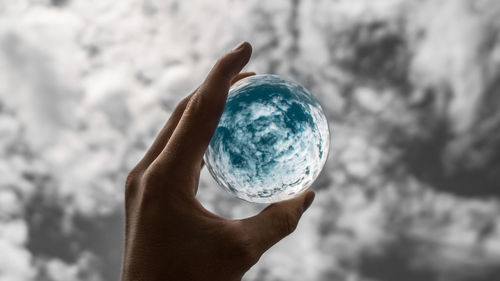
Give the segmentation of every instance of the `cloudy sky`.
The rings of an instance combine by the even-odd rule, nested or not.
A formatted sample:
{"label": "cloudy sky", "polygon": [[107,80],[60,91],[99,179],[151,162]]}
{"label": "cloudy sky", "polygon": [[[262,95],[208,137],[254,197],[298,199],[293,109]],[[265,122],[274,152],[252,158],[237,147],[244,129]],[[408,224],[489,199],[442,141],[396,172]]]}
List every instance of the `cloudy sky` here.
{"label": "cloudy sky", "polygon": [[[279,75],[304,85],[323,104],[332,130],[330,153],[326,167],[314,185],[318,195],[295,232],[266,253],[243,279],[247,281],[309,280],[388,281],[494,281],[500,276],[500,61],[500,2],[496,0],[286,0],[267,1],[195,0],[185,1],[163,0],[0,0],[0,281],[118,280],[123,240],[123,184],[128,171],[145,151],[179,100],[197,87],[218,57],[242,40],[250,41],[255,52],[245,70]],[[240,218],[254,214],[264,207],[235,199],[219,188],[206,170],[202,172],[198,197],[205,207],[225,217]]]}

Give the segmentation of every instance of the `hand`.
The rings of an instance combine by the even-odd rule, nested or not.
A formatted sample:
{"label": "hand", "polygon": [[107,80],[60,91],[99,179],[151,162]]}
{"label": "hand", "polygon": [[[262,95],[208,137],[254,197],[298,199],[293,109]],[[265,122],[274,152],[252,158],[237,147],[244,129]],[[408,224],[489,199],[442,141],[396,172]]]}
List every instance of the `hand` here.
{"label": "hand", "polygon": [[308,190],[295,198],[270,205],[256,216],[239,220],[232,220],[217,216],[204,208],[195,198],[198,187],[200,172],[203,162],[202,157],[217,126],[225,105],[227,94],[231,83],[255,73],[239,73],[249,60],[252,50],[250,43],[244,42],[218,60],[202,84],[191,94],[180,102],[144,157],[132,170],[127,179],[125,194],[126,221],[125,226],[125,246],[122,273],[122,280],[146,281],[151,280],[171,280],[175,281],[190,280],[217,281],[240,280],[245,272],[254,265],[265,251],[295,229],[302,214],[314,200],[314,193]]}

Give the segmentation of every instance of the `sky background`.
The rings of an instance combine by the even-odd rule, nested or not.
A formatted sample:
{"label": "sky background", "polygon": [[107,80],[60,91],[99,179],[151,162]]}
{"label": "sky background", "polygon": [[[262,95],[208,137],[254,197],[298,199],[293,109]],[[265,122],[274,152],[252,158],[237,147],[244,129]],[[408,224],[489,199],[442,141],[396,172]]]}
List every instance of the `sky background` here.
{"label": "sky background", "polygon": [[[177,102],[198,86],[219,56],[244,39],[253,44],[253,55],[245,70],[279,75],[304,85],[320,101],[328,117],[332,134],[329,160],[314,186],[317,198],[302,219],[296,231],[267,252],[245,276],[244,281],[316,280],[377,281],[495,281],[500,275],[500,2],[496,0],[285,0],[266,1],[196,0],[184,1],[162,0],[0,0],[0,281],[119,280],[123,238],[123,186],[128,171],[139,160],[169,116]],[[203,170],[197,197],[207,209],[225,217],[242,218],[256,213],[264,207],[235,199],[218,187],[207,171]]]}

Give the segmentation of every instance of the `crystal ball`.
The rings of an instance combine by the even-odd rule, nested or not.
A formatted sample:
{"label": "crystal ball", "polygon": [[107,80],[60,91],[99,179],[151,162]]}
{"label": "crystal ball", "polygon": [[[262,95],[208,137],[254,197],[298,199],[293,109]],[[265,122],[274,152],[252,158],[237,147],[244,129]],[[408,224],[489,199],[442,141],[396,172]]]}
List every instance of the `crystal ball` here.
{"label": "crystal ball", "polygon": [[310,187],[318,176],[327,159],[330,139],[327,120],[319,103],[304,87],[274,75],[265,74],[247,77],[234,84],[229,91],[225,108],[218,125],[204,155],[204,160],[211,175],[222,188],[240,199],[258,203],[270,203],[285,200],[293,197]]}

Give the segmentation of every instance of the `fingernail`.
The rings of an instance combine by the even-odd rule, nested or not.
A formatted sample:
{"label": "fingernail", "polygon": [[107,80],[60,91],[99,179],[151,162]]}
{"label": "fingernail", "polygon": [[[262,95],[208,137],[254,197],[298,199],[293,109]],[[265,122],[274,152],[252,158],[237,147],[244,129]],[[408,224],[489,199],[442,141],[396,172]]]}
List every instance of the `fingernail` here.
{"label": "fingernail", "polygon": [[313,191],[309,191],[304,200],[303,205],[303,211],[305,211],[309,208],[313,201],[315,197],[315,193]]}
{"label": "fingernail", "polygon": [[232,51],[236,51],[242,49],[246,41],[243,41],[241,42],[232,49]]}

